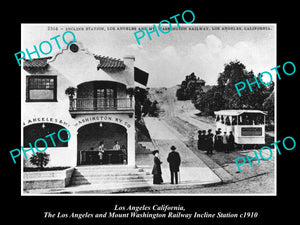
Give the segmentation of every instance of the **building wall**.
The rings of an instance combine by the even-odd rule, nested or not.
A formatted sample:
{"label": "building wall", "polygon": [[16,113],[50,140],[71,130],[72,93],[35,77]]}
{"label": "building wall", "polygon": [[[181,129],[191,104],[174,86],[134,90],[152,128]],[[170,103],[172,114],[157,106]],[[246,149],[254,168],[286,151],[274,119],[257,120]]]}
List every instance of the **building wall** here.
{"label": "building wall", "polygon": [[[69,112],[69,97],[65,94],[65,90],[69,87],[77,87],[79,84],[91,81],[110,81],[122,83],[127,87],[134,83],[133,65],[126,66],[126,70],[113,73],[108,73],[100,69],[97,72],[97,66],[99,62],[95,59],[93,55],[81,47],[77,53],[73,53],[67,49],[60,50],[49,62],[48,70],[36,72],[29,72],[22,69],[22,83],[21,88],[22,94],[21,98],[22,104],[22,114],[21,118],[23,127],[27,126],[34,123],[41,123],[46,122],[55,123],[63,126],[69,130],[71,134],[71,138],[68,147],[62,148],[49,147],[46,151],[50,156],[49,167],[56,166],[77,166],[77,153],[78,143],[77,141],[78,129],[84,125],[97,122],[108,122],[118,124],[126,128],[127,132],[128,165],[135,166],[135,140],[134,115],[129,116],[128,114],[115,112],[111,114],[94,114],[78,115],[73,119]],[[57,102],[26,102],[26,75],[52,75],[57,76]],[[122,88],[124,85],[118,85],[118,97],[126,96],[126,89]],[[24,159],[25,166],[29,166],[28,160]],[[21,137],[23,137],[23,128],[21,131]],[[28,159],[32,153],[28,152]]]}

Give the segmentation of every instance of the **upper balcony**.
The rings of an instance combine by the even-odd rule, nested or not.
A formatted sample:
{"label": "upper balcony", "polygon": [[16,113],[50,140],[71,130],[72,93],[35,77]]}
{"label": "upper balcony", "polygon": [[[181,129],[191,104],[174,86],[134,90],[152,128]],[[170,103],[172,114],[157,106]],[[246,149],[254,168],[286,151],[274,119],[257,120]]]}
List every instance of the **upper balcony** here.
{"label": "upper balcony", "polygon": [[76,98],[70,99],[70,105],[69,110],[72,116],[79,114],[103,113],[133,113],[134,109],[133,98],[131,97],[129,98]]}
{"label": "upper balcony", "polygon": [[70,100],[69,111],[72,117],[81,114],[109,113],[126,113],[132,116],[134,112],[134,102],[132,94],[129,93],[124,84],[114,82],[104,81],[93,81],[80,84],[74,93],[70,96]]}

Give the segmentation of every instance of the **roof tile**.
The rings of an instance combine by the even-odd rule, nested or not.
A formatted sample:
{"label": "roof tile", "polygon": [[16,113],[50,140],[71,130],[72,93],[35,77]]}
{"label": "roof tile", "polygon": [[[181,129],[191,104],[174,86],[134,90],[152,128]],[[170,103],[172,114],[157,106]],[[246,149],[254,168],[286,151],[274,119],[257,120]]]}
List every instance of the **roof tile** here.
{"label": "roof tile", "polygon": [[[123,70],[125,69],[125,65],[123,61],[119,59],[109,57],[105,56],[98,55],[94,55],[95,59],[99,61],[99,63],[97,67],[97,69],[112,70],[116,71],[117,70]],[[47,60],[53,58],[51,57],[46,57],[44,58],[40,58],[32,59],[32,61],[31,61],[28,59],[24,59],[24,63],[23,65],[24,69],[32,69],[34,68],[39,69],[37,68],[45,69],[48,65]]]}
{"label": "roof tile", "polygon": [[47,57],[43,58],[32,59],[32,61],[31,61],[28,59],[24,59],[24,61],[23,65],[24,69],[29,68],[44,68],[48,66],[47,60],[53,58],[51,57]]}
{"label": "roof tile", "polygon": [[124,62],[119,59],[103,56],[99,55],[95,55],[95,57],[98,61],[99,59],[99,63],[97,67],[98,71],[100,69],[108,69],[121,70],[125,69],[125,65]]}

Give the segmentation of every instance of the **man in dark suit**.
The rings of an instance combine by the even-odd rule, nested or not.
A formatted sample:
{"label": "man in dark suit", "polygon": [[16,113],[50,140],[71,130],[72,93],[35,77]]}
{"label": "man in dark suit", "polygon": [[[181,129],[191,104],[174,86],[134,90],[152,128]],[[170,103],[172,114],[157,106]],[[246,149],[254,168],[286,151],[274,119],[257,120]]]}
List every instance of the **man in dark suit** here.
{"label": "man in dark suit", "polygon": [[179,153],[175,151],[176,149],[176,147],[175,146],[171,146],[171,151],[168,156],[167,158],[167,162],[168,160],[171,176],[171,184],[174,184],[174,178],[175,176],[175,181],[177,185],[178,183],[178,176],[179,168],[181,161],[181,159]]}

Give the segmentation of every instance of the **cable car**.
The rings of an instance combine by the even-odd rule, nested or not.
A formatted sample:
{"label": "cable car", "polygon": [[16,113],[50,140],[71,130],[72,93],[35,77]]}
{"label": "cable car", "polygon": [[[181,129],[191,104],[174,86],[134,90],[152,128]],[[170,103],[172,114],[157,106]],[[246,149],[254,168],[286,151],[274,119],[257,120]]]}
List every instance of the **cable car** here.
{"label": "cable car", "polygon": [[214,112],[216,116],[215,121],[216,119],[216,130],[221,129],[221,132],[227,132],[228,135],[231,130],[235,139],[235,143],[244,147],[244,145],[252,144],[256,145],[257,144],[265,144],[265,118],[267,114],[265,112],[258,110],[222,110]]}

